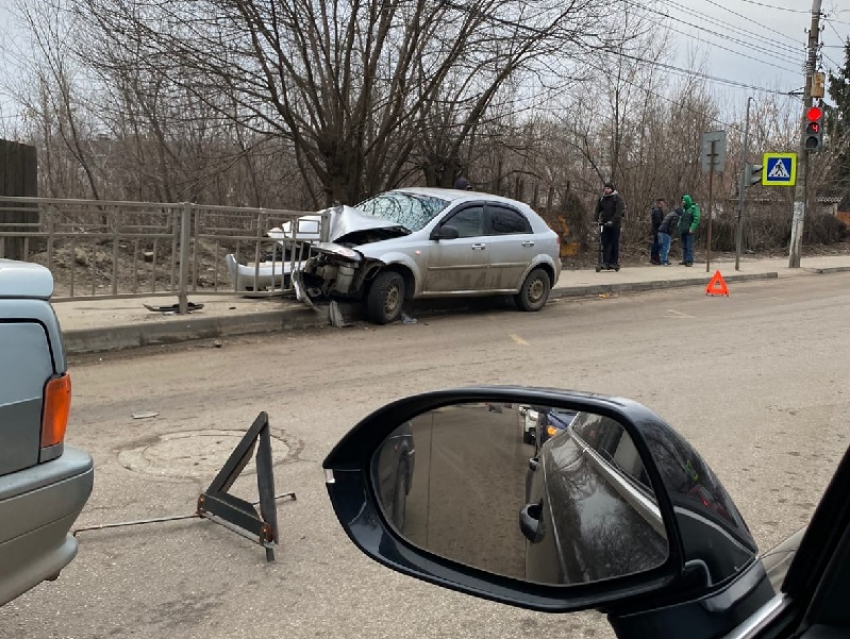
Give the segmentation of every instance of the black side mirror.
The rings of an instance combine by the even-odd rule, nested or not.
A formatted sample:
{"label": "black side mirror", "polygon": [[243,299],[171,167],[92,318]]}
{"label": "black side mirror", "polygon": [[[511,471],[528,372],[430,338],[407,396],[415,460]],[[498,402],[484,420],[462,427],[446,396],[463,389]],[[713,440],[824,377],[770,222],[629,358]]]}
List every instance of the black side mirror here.
{"label": "black side mirror", "polygon": [[[357,424],[324,460],[328,491],[339,521],[355,544],[374,560],[410,576],[476,596],[531,609],[562,612],[591,608],[639,612],[641,600],[652,606],[681,604],[716,594],[750,570],[761,572],[751,578],[768,585],[762,565],[756,561],[757,546],[727,493],[695,449],[650,409],[630,400],[558,390],[511,387],[480,387],[427,393],[388,404]],[[532,470],[529,461],[536,447],[526,439],[524,407],[545,412],[554,432],[540,448]],[[749,588],[747,598],[767,596],[762,588]],[[492,405],[512,407],[493,413]]]}
{"label": "black side mirror", "polygon": [[459,232],[456,227],[449,225],[444,225],[437,228],[431,233],[430,238],[432,240],[451,240],[459,238]]}

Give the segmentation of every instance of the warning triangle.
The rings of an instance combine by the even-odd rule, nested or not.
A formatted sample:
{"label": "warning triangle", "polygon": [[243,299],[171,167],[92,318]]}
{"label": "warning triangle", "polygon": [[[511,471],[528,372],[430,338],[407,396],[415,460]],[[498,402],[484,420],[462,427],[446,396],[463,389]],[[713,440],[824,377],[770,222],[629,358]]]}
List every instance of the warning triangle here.
{"label": "warning triangle", "polygon": [[781,159],[776,161],[776,162],[769,172],[768,177],[770,179],[790,179],[790,174],[784,163]]}
{"label": "warning triangle", "polygon": [[706,295],[719,296],[724,295],[729,296],[728,288],[719,270],[715,272],[715,273],[706,288]]}

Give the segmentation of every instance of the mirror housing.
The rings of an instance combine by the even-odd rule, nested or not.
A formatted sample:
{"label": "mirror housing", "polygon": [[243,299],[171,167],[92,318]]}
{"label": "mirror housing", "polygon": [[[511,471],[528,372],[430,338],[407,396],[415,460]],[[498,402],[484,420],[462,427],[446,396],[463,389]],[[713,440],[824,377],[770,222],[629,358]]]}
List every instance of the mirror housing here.
{"label": "mirror housing", "polygon": [[430,239],[433,240],[453,240],[459,238],[459,230],[455,227],[447,224],[438,227],[431,232]]}
{"label": "mirror housing", "polygon": [[[335,447],[324,461],[328,491],[335,511],[346,533],[364,553],[390,568],[437,585],[487,599],[536,610],[562,612],[593,608],[626,611],[637,602],[652,600],[654,606],[688,601],[720,591],[756,563],[757,547],[731,499],[695,450],[677,433],[649,409],[631,400],[568,391],[514,387],[478,387],[424,393],[388,404],[360,422]],[[667,560],[656,568],[603,581],[564,585],[542,584],[496,574],[465,565],[416,546],[397,531],[382,508],[371,467],[374,454],[397,427],[426,412],[454,405],[470,403],[533,406],[542,405],[602,415],[618,421],[633,441],[652,486],[656,488],[658,508],[669,545]]]}

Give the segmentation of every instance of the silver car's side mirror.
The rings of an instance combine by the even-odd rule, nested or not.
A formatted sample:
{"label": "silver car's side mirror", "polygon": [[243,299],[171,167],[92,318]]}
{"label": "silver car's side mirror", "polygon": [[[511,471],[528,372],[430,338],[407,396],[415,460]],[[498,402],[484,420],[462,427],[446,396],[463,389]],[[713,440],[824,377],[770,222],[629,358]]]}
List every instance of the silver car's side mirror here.
{"label": "silver car's side mirror", "polygon": [[432,232],[429,239],[436,240],[453,240],[459,238],[459,232],[457,228],[448,224],[446,224],[439,227]]}

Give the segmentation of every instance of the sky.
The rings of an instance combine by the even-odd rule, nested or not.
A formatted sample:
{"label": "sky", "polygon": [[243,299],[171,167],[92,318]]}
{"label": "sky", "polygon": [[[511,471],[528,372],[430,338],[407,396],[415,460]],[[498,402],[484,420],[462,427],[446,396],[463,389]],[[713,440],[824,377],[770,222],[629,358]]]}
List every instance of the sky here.
{"label": "sky", "polygon": [[[805,51],[811,19],[811,0],[657,0],[653,8],[666,15],[667,26],[675,33],[676,46],[682,40],[705,55],[705,72],[712,76],[758,87],[784,91],[803,91]],[[821,10],[825,15],[821,21],[821,70],[828,72],[842,65],[844,61],[843,44],[850,35],[850,4],[844,0],[823,0]],[[749,94],[758,97],[760,92],[735,87],[732,93],[745,102]],[[685,66],[688,59],[678,54],[679,65]]]}
{"label": "sky", "polygon": [[[801,91],[804,83],[803,68],[807,30],[811,21],[811,0],[654,0],[654,4],[638,2],[649,7],[654,18],[669,27],[669,35],[659,28],[659,37],[665,37],[665,46],[673,49],[669,64],[682,68],[688,67],[689,53],[697,52],[703,61],[702,71],[711,77],[751,86],[756,88],[734,87],[721,83],[709,84],[734,102],[744,104],[749,96],[766,95],[757,88],[784,92]],[[19,61],[27,56],[28,43],[25,30],[16,25],[12,8],[15,0],[0,0],[0,118],[14,118],[15,104],[5,87],[5,81],[21,74]],[[850,36],[850,3],[845,0],[823,0],[823,5],[821,64],[823,70],[830,71],[843,63],[842,43]],[[634,4],[636,0],[616,0],[621,2]],[[13,52],[8,51],[10,41],[13,45]],[[24,53],[14,52],[15,47]]]}

